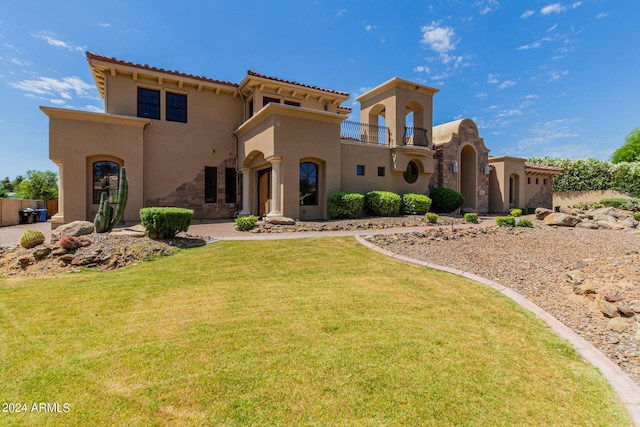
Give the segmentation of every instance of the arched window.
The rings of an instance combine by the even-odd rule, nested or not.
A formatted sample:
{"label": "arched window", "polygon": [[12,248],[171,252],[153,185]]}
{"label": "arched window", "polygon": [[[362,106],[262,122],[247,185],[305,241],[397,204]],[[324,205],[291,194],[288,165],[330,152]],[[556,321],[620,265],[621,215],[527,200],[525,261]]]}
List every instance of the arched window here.
{"label": "arched window", "polygon": [[120,166],[116,163],[111,161],[99,161],[93,163],[93,204],[99,204],[102,192],[106,192],[110,203],[117,203],[117,199],[119,184],[119,170]]}
{"label": "arched window", "polygon": [[407,166],[407,168],[403,175],[404,178],[407,183],[414,183],[417,181],[419,173],[419,169],[417,164],[413,161],[410,161]]}
{"label": "arched window", "polygon": [[318,167],[315,163],[309,162],[302,162],[300,165],[300,187],[299,189],[300,205],[318,205],[318,190],[317,185],[318,171]]}

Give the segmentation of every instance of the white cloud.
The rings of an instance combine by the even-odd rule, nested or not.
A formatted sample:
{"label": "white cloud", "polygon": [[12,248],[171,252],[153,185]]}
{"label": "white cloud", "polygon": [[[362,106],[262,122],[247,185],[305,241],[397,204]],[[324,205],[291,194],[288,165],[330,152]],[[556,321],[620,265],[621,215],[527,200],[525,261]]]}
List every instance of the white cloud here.
{"label": "white cloud", "polygon": [[363,24],[364,29],[368,32],[374,30],[376,27],[373,25],[367,24]]}
{"label": "white cloud", "polygon": [[16,65],[23,66],[27,66],[32,65],[32,63],[27,61],[23,61],[16,58],[12,58],[8,61]]}
{"label": "white cloud", "polygon": [[529,45],[524,45],[517,48],[517,50],[525,50],[539,48],[541,47],[541,43],[537,42],[535,42]]}
{"label": "white cloud", "polygon": [[608,13],[604,12],[600,13],[596,16],[596,19],[601,19],[608,16]]}
{"label": "white cloud", "polygon": [[430,68],[426,66],[416,66],[413,71],[416,72],[423,72],[428,73],[430,72]]}
{"label": "white cloud", "polygon": [[64,99],[71,99],[74,92],[76,96],[83,98],[91,98],[90,91],[95,90],[95,86],[88,84],[78,77],[72,76],[60,79],[56,79],[45,77],[41,77],[35,80],[24,80],[17,82],[10,82],[9,85],[14,88],[28,92],[28,94],[33,94],[53,96],[57,96]]}
{"label": "white cloud", "polygon": [[553,13],[554,13],[558,14],[563,12],[567,9],[559,3],[555,3],[546,6],[541,9],[541,14],[545,15],[549,15]]}
{"label": "white cloud", "polygon": [[14,51],[18,53],[22,53],[23,51],[19,48],[15,46],[8,43],[4,43],[3,45],[9,49]]}
{"label": "white cloud", "polygon": [[546,30],[547,32],[551,32],[555,30],[558,26],[558,24],[555,24]]}
{"label": "white cloud", "polygon": [[516,109],[512,109],[508,110],[502,110],[496,117],[502,118],[504,117],[519,116],[524,114],[520,111],[521,110]]}
{"label": "white cloud", "polygon": [[[527,132],[530,137],[524,138],[518,141],[518,147],[520,151],[529,150],[541,146],[551,145],[556,146],[557,144],[556,140],[568,138],[577,138],[581,134],[574,128],[574,124],[580,120],[578,117],[573,119],[560,119],[535,123]],[[549,155],[555,155],[549,152]]]}
{"label": "white cloud", "polygon": [[526,10],[526,11],[522,13],[521,18],[524,19],[525,19],[534,15],[535,13],[535,11],[533,10]]}
{"label": "white cloud", "polygon": [[493,11],[497,10],[499,4],[498,0],[478,0],[473,3],[473,7],[477,7],[481,8],[480,12],[478,12],[482,15],[484,15]]}
{"label": "white cloud", "polygon": [[574,8],[574,9],[579,7],[585,2],[581,1],[577,1],[572,4],[572,8]]}
{"label": "white cloud", "polygon": [[526,99],[538,99],[539,97],[538,95],[534,94],[530,94],[523,97]]}
{"label": "white cloud", "polygon": [[337,11],[336,16],[340,17],[344,15],[347,11],[348,10],[344,8]]}
{"label": "white cloud", "polygon": [[54,104],[58,105],[62,105],[66,104],[66,101],[63,99],[50,99],[49,101]]}
{"label": "white cloud", "polygon": [[549,77],[550,78],[546,81],[549,82],[553,82],[558,80],[562,77],[567,76],[570,72],[567,70],[560,71],[552,70],[547,73]]}
{"label": "white cloud", "polygon": [[104,28],[108,28],[112,27],[112,25],[108,23],[104,22],[103,23],[99,23],[98,26]]}
{"label": "white cloud", "polygon": [[52,36],[45,32],[42,32],[38,34],[30,34],[34,37],[46,41],[49,45],[60,48],[69,50],[70,51],[83,51],[87,48],[82,46],[77,46],[69,42],[67,42],[53,38]]}
{"label": "white cloud", "polygon": [[500,89],[505,89],[516,85],[517,83],[517,82],[510,80],[506,80],[497,87]]}
{"label": "white cloud", "polygon": [[454,50],[457,44],[457,40],[455,38],[455,32],[453,28],[445,26],[441,26],[439,22],[433,22],[429,25],[421,27],[422,35],[421,43],[427,45],[430,49],[440,53],[445,53]]}
{"label": "white cloud", "polygon": [[491,84],[496,84],[500,81],[497,79],[497,75],[491,74],[489,74],[487,78],[487,82]]}
{"label": "white cloud", "polygon": [[92,105],[87,105],[83,108],[82,109],[86,111],[99,113],[103,113],[104,111],[103,109]]}
{"label": "white cloud", "polygon": [[487,93],[483,92],[478,92],[480,93],[476,93],[475,97],[482,100],[486,99],[488,97]]}

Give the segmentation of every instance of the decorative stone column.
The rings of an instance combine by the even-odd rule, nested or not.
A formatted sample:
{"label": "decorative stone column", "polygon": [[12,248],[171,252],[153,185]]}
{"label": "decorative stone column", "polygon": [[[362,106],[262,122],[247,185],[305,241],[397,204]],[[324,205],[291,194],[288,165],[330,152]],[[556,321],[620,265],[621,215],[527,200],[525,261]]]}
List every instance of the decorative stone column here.
{"label": "decorative stone column", "polygon": [[63,164],[62,160],[54,160],[54,163],[58,166],[59,170],[58,177],[58,212],[51,217],[51,228],[54,229],[59,226],[64,224],[64,207],[65,203],[64,194],[64,185]]}
{"label": "decorative stone column", "polygon": [[240,171],[242,175],[242,208],[238,215],[242,216],[251,215],[250,206],[250,194],[251,168],[241,168]]}
{"label": "decorative stone column", "polygon": [[272,197],[271,210],[267,215],[267,217],[282,217],[281,206],[282,201],[281,186],[281,171],[282,155],[273,155],[266,159],[266,160],[270,162],[272,166],[272,180],[271,182],[272,186],[271,193]]}

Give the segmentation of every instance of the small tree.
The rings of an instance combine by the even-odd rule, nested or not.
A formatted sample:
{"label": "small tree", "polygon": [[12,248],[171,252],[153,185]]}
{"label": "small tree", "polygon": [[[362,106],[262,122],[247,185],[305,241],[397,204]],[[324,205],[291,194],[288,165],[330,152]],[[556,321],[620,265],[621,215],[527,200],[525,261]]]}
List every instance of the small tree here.
{"label": "small tree", "polygon": [[17,194],[18,198],[48,200],[58,198],[57,173],[50,171],[46,171],[28,170],[26,178],[17,185]]}
{"label": "small tree", "polygon": [[625,139],[625,144],[624,144],[614,152],[611,159],[612,163],[631,162],[635,162],[640,161],[640,128],[635,128]]}

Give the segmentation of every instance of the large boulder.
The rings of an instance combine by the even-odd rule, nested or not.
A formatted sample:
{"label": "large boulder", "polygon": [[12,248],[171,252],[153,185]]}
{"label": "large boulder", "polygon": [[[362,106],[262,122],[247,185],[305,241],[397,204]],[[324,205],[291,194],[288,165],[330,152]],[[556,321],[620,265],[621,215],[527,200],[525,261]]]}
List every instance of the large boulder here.
{"label": "large boulder", "polygon": [[639,223],[634,217],[630,216],[628,217],[619,224],[623,225],[624,227],[631,228],[635,228],[637,227]]}
{"label": "large boulder", "polygon": [[278,217],[267,217],[267,218],[266,222],[270,224],[281,225],[295,225],[296,221],[293,219],[288,217],[282,216]]}
{"label": "large boulder", "polygon": [[535,211],[536,219],[541,220],[545,219],[544,218],[550,214],[551,214],[555,211],[545,208],[539,207],[535,209]]}
{"label": "large boulder", "polygon": [[551,226],[561,226],[572,227],[576,226],[580,222],[581,222],[580,218],[562,213],[552,213],[547,215],[544,219],[544,223]]}
{"label": "large boulder", "polygon": [[88,221],[75,221],[70,223],[60,226],[53,230],[51,234],[52,241],[59,240],[61,236],[66,235],[72,236],[76,237],[93,233],[95,231],[95,227],[93,223]]}
{"label": "large boulder", "polygon": [[563,213],[568,215],[577,216],[577,212],[573,209],[568,206],[562,206],[559,208],[559,212]]}

